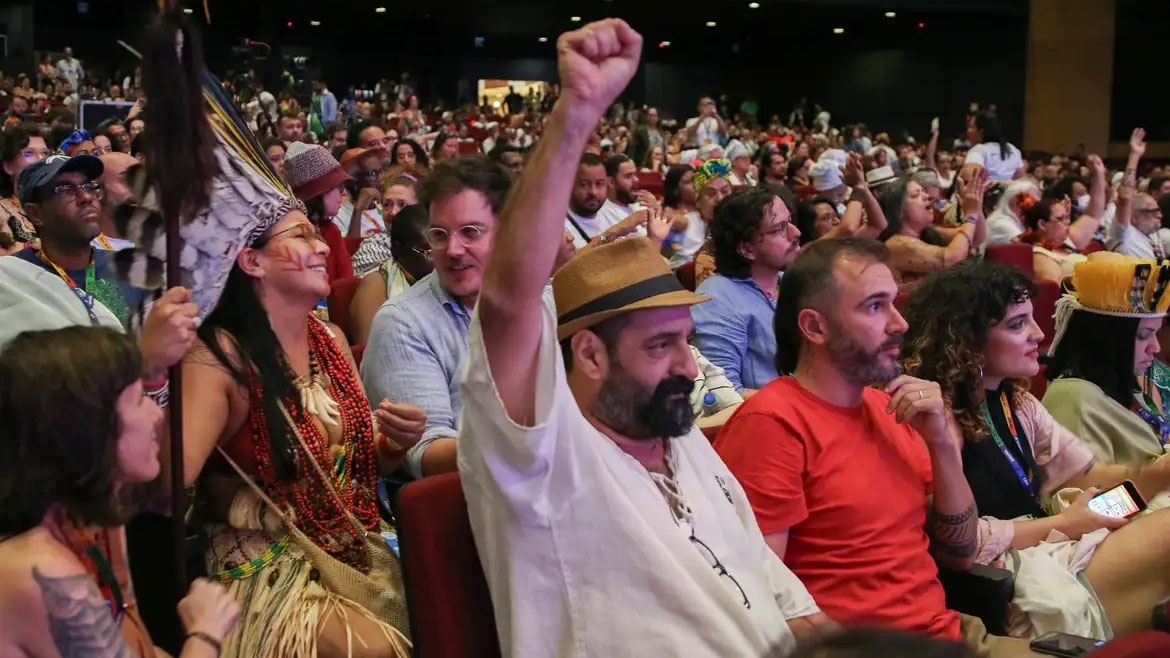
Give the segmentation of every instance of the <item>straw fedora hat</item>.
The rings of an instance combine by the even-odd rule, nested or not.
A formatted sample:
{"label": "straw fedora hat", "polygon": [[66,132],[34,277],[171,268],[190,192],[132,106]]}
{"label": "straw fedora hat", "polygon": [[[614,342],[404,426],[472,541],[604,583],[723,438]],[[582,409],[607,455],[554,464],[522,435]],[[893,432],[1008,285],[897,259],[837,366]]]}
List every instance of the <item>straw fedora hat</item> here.
{"label": "straw fedora hat", "polygon": [[569,260],[554,276],[552,285],[558,317],[558,341],[613,316],[639,309],[691,305],[707,301],[709,297],[686,290],[648,238],[632,237],[593,248]]}

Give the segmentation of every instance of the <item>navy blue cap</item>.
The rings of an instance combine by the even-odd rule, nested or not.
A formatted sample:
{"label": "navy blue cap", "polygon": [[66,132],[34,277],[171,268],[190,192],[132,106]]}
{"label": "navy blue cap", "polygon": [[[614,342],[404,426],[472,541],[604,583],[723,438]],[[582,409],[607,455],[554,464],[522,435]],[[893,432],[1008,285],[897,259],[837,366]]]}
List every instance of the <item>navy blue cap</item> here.
{"label": "navy blue cap", "polygon": [[38,192],[52,181],[60,173],[79,172],[83,174],[90,180],[98,179],[104,172],[104,166],[99,158],[91,155],[81,155],[70,157],[62,155],[53,155],[41,161],[28,166],[21,170],[18,181],[20,192],[20,202],[25,203],[36,202],[38,198]]}

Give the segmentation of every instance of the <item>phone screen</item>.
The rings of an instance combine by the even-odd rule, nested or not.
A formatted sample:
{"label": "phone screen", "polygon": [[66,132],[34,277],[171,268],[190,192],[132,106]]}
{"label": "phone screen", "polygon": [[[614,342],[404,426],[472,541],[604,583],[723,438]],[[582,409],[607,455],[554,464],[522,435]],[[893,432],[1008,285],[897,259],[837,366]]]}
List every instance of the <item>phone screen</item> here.
{"label": "phone screen", "polygon": [[1031,648],[1037,651],[1053,655],[1074,657],[1087,654],[1104,645],[1105,641],[1057,632],[1052,632],[1039,637],[1031,643]]}
{"label": "phone screen", "polygon": [[1126,518],[1141,511],[1141,507],[1137,504],[1124,484],[1118,486],[1094,496],[1089,503],[1090,510],[1101,515],[1119,518]]}

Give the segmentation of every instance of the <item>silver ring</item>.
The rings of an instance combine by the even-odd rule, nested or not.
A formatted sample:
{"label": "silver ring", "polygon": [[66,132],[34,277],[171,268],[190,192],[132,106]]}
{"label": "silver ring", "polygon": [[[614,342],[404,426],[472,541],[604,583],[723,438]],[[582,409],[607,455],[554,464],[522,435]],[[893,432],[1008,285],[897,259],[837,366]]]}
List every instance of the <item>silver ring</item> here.
{"label": "silver ring", "polygon": [[920,400],[924,399],[924,394],[922,390],[920,390],[918,391],[920,399]]}

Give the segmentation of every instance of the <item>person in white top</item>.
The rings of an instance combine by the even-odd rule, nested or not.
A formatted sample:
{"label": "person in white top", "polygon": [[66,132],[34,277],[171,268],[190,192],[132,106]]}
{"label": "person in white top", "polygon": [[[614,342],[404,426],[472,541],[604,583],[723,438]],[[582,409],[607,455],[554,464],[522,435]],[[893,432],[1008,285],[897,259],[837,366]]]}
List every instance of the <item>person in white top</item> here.
{"label": "person in white top", "polygon": [[743,491],[693,424],[688,396],[697,370],[687,339],[692,327],[688,306],[702,298],[681,288],[647,239],[631,238],[585,250],[558,271],[553,284],[559,316],[541,301],[562,233],[561,211],[571,189],[576,161],[600,116],[637,70],[642,38],[621,20],[609,19],[561,36],[558,47],[562,91],[543,136],[504,210],[470,329],[458,463],[476,545],[490,592],[503,657],[664,656],[788,656],[797,638],[835,627],[783,563],[769,554]]}
{"label": "person in white top", "polygon": [[686,213],[687,224],[683,232],[681,243],[671,258],[670,265],[675,268],[693,260],[696,254],[708,240],[709,224],[714,217],[716,206],[732,192],[732,185],[729,179],[731,175],[731,165],[726,160],[717,159],[704,162],[693,174],[692,183],[696,200],[697,210]]}
{"label": "person in white top", "polygon": [[1136,171],[1138,163],[1146,148],[1144,129],[1138,128],[1133,131],[1130,142],[1130,152],[1122,181],[1118,190],[1117,210],[1113,222],[1108,226],[1106,245],[1110,250],[1134,257],[1143,259],[1166,258],[1168,244],[1163,244],[1163,230],[1170,239],[1170,230],[1162,229],[1162,215],[1157,201],[1148,193],[1136,193]]}
{"label": "person in white top", "polygon": [[637,166],[631,158],[623,154],[615,154],[606,159],[605,165],[609,188],[608,201],[619,211],[623,214],[622,218],[640,210],[658,205],[656,198],[649,191],[640,189],[637,174]]}
{"label": "person in white top", "polygon": [[726,151],[726,158],[731,164],[732,171],[729,177],[729,181],[733,187],[748,187],[757,185],[756,178],[753,174],[752,153],[740,140],[733,139],[728,145]]}
{"label": "person in white top", "polygon": [[631,209],[620,205],[608,199],[610,185],[605,163],[597,154],[585,153],[580,159],[564,221],[564,229],[572,238],[574,247],[579,249],[631,214]]}
{"label": "person in white top", "polygon": [[968,132],[968,138],[974,145],[968,150],[965,163],[981,165],[988,173],[988,181],[1008,181],[1022,177],[1027,173],[1019,149],[1004,139],[997,116],[989,111],[977,114],[974,123]]}
{"label": "person in white top", "polygon": [[688,119],[685,125],[684,133],[687,144],[699,147],[710,144],[722,144],[727,132],[726,122],[719,116],[714,99],[708,96],[699,98],[698,108],[699,116]]}
{"label": "person in white top", "polygon": [[73,91],[77,91],[80,87],[80,83],[84,75],[83,69],[79,60],[73,57],[73,52],[70,46],[64,47],[64,57],[56,62],[56,76],[67,81],[70,85]]}

